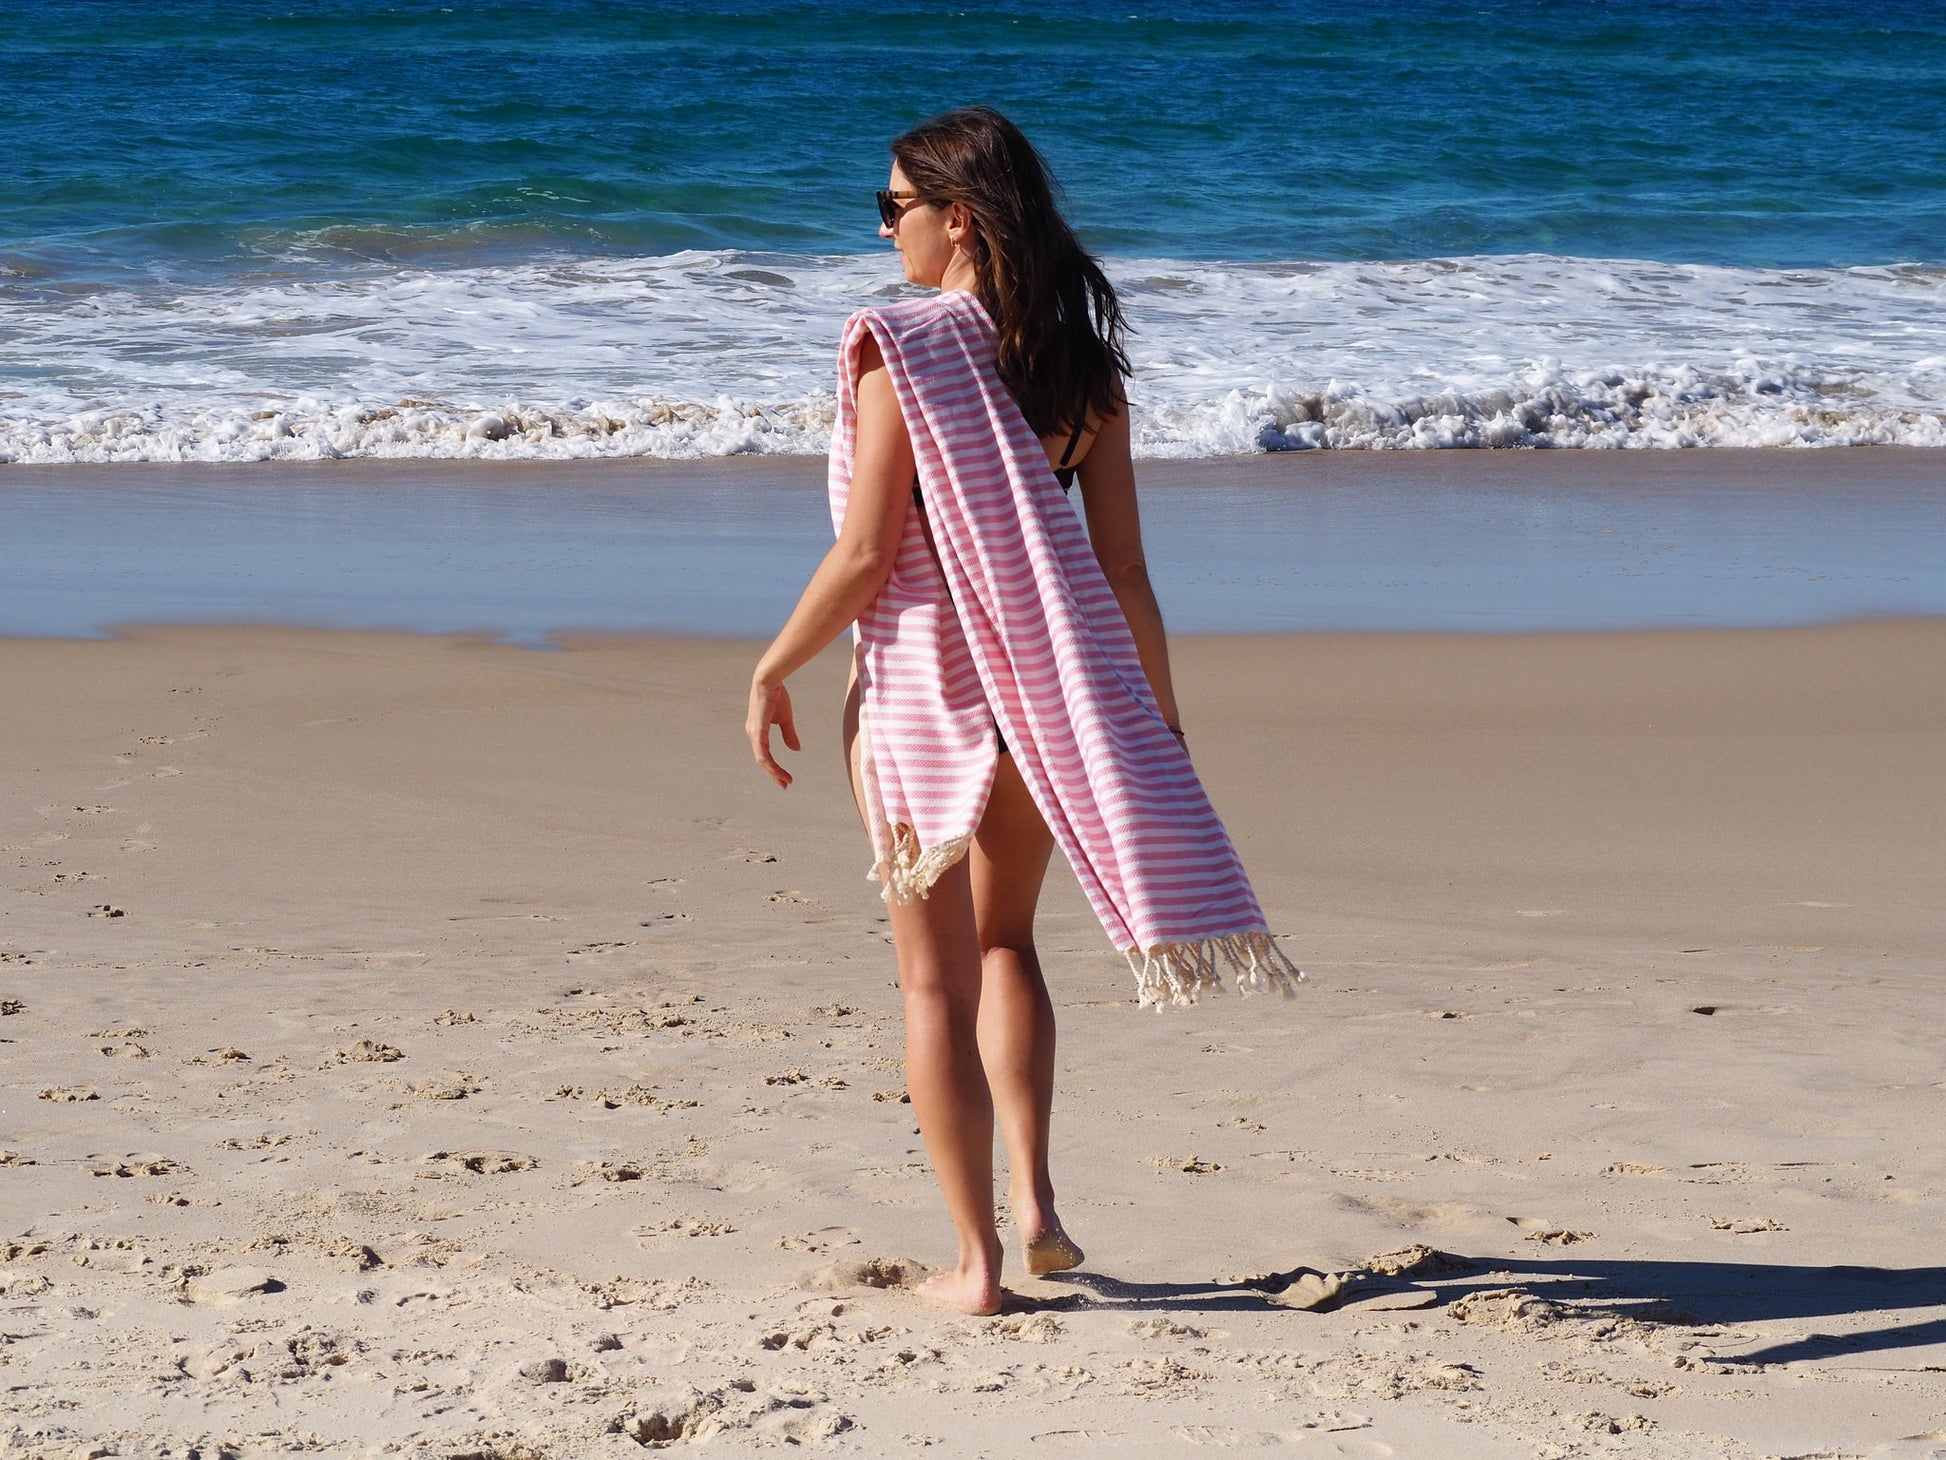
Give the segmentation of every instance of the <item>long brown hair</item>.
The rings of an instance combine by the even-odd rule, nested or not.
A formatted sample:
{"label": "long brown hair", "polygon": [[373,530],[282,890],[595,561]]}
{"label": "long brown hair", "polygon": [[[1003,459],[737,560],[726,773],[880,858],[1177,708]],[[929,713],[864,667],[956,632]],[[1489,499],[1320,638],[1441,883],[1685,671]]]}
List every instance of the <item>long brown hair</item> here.
{"label": "long brown hair", "polygon": [[1121,379],[1130,369],[1123,345],[1124,326],[1117,295],[1095,259],[1086,253],[1057,208],[1050,175],[1042,158],[1017,127],[993,108],[981,105],[950,111],[918,125],[892,141],[890,149],[919,199],[939,209],[957,201],[969,210],[976,224],[968,246],[976,272],[976,295],[998,330],[998,369],[1032,427],[1041,435],[1053,435],[1121,409]]}

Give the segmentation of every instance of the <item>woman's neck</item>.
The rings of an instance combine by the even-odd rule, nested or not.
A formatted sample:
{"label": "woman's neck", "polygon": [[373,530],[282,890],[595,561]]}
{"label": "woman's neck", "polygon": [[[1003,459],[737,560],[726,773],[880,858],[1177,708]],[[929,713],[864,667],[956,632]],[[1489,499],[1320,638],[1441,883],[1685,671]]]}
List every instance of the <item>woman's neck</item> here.
{"label": "woman's neck", "polygon": [[956,250],[943,273],[939,287],[942,292],[960,292],[977,293],[978,274],[970,258],[964,253]]}

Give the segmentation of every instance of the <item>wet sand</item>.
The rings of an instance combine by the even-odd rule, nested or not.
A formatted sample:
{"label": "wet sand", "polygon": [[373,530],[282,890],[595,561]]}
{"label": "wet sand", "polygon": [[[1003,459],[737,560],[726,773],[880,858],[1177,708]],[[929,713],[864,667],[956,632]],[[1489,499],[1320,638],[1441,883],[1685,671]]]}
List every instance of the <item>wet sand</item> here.
{"label": "wet sand", "polygon": [[[1138,466],[1154,579],[1176,632],[1381,631],[1533,632],[1668,627],[1782,626],[1869,617],[1946,614],[1946,452],[1863,448],[1846,450],[1315,452],[1195,462],[1145,461]],[[359,460],[308,465],[0,468],[0,633],[88,636],[120,622],[250,621],[344,628],[482,632],[533,645],[575,628],[757,637],[772,633],[831,537],[821,459],[747,457],[699,462],[505,463]]]}

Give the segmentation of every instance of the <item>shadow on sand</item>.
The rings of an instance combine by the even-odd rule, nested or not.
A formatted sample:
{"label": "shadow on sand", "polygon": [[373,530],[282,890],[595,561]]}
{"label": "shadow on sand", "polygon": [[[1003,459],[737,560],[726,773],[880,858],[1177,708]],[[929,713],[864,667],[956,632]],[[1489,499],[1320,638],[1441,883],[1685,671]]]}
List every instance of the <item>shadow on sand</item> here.
{"label": "shadow on sand", "polygon": [[[1762,1322],[1894,1315],[1920,1309],[1946,1309],[1946,1268],[1806,1267],[1755,1263],[1578,1259],[1543,1260],[1454,1258],[1448,1271],[1387,1277],[1351,1273],[1340,1306],[1356,1306],[1367,1297],[1385,1296],[1388,1306],[1442,1306],[1474,1292],[1510,1288],[1572,1306],[1577,1318],[1630,1318],[1695,1328]],[[1074,1270],[1044,1279],[1086,1290],[1087,1299],[1075,1295],[1036,1307],[1082,1306],[1149,1312],[1260,1311],[1309,1269],[1198,1284],[1129,1281],[1098,1273]],[[1722,1364],[1780,1364],[1946,1344],[1946,1314],[1935,1313],[1917,1321],[1840,1334],[1814,1332],[1750,1352],[1712,1357]],[[1946,1370],[1944,1354],[1919,1368]],[[1424,1295],[1422,1304],[1395,1301],[1404,1294]]]}

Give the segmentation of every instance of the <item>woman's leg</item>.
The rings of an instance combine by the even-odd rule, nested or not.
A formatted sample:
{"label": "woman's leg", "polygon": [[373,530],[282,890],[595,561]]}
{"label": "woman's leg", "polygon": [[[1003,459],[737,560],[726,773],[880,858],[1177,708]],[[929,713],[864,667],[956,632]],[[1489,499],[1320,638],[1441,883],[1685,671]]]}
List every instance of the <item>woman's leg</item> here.
{"label": "woman's leg", "polygon": [[1055,1019],[1034,943],[1034,918],[1054,842],[1010,755],[1000,756],[992,794],[969,857],[972,898],[983,962],[978,1029],[980,1055],[1008,1154],[1010,1203],[1032,1273],[1045,1273],[1079,1265],[1082,1252],[1065,1234],[1057,1217],[1048,1157],[1055,1068]]}
{"label": "woman's leg", "polygon": [[963,860],[940,877],[927,897],[891,910],[906,1024],[906,1081],[913,1108],[960,1244],[956,1269],[927,1281],[927,1294],[969,1313],[992,1313],[1000,1306],[1002,1251],[996,1230],[993,1200],[994,1107],[979,1046],[982,970],[967,865]]}
{"label": "woman's leg", "polygon": [[[905,1008],[907,1086],[926,1146],[959,1239],[957,1267],[927,1281],[927,1295],[972,1314],[992,1313],[1000,1306],[1002,1251],[995,1225],[993,1203],[993,1104],[981,1062],[977,1032],[981,994],[981,959],[967,864],[964,860],[941,877],[925,900],[889,908]],[[856,748],[857,696],[855,680],[848,693],[842,737],[854,792],[864,816]]]}

